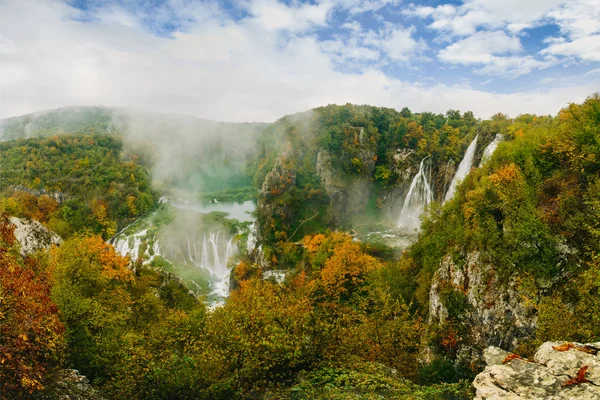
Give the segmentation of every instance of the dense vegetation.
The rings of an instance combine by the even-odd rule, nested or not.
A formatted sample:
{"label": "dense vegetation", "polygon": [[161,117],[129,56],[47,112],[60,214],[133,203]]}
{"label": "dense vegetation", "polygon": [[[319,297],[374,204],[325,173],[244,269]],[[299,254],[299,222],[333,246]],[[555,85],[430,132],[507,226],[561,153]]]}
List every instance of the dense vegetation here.
{"label": "dense vegetation", "polygon": [[[600,338],[598,291],[600,287],[599,275],[600,177],[600,98],[596,94],[580,105],[572,104],[553,118],[521,115],[504,128],[507,140],[498,147],[491,160],[482,167],[472,171],[451,201],[442,208],[434,206],[422,224],[422,233],[401,264],[403,298],[417,306],[421,314],[427,314],[429,287],[432,276],[444,257],[450,256],[460,265],[469,253],[479,252],[483,263],[492,265],[502,282],[517,278],[529,293],[531,301],[537,304],[539,318],[537,334],[530,344],[521,346],[524,353],[544,340],[565,340],[594,341]],[[447,298],[448,308],[458,310],[445,325],[459,331],[468,329],[461,317],[460,296],[456,294]]]}
{"label": "dense vegetation", "polygon": [[[210,313],[173,278],[137,264],[134,269],[128,268],[129,260],[117,254],[97,236],[71,238],[50,252],[23,259],[17,254],[10,226],[3,216],[2,270],[3,300],[1,312],[3,343],[0,352],[3,361],[2,378],[10,383],[1,394],[7,398],[37,394],[52,397],[61,394],[53,378],[62,365],[77,369],[88,377],[103,395],[113,398],[171,399],[273,397],[290,396],[332,398],[351,394],[371,393],[393,398],[415,398],[414,392],[441,396],[445,393],[468,393],[468,387],[453,385],[421,388],[407,379],[418,380],[418,357],[424,326],[418,317],[413,317],[403,303],[392,299],[378,279],[382,264],[343,234],[306,236],[304,256],[297,273],[286,287],[256,278],[243,280],[251,267],[241,262],[236,271],[242,284],[224,306]],[[35,308],[35,319],[21,318],[11,305],[35,301],[35,296],[46,296],[41,305]],[[15,287],[17,283],[30,290]]]}
{"label": "dense vegetation", "polygon": [[2,168],[0,172],[0,189],[4,194],[0,208],[12,215],[40,220],[64,238],[85,230],[107,238],[115,234],[118,228],[151,210],[157,200],[151,186],[147,162],[134,154],[123,153],[123,141],[116,136],[97,135],[65,135],[0,142],[0,152],[2,156]]}
{"label": "dense vegetation", "polygon": [[[261,192],[257,215],[262,252],[241,255],[232,274],[237,286],[223,306],[211,309],[190,294],[183,281],[168,272],[165,265],[150,265],[118,255],[105,240],[112,230],[153,209],[155,194],[150,188],[150,171],[156,160],[134,155],[117,136],[84,134],[6,141],[2,145],[2,214],[0,221],[0,378],[3,398],[60,398],[66,388],[59,377],[64,368],[78,369],[104,398],[160,399],[311,398],[339,399],[370,398],[423,399],[471,398],[470,381],[479,366],[457,363],[457,342],[463,344],[470,326],[464,316],[470,306],[464,293],[450,287],[439,296],[449,314],[443,324],[429,324],[429,295],[433,275],[445,258],[461,268],[469,254],[478,253],[483,264],[491,265],[497,282],[515,281],[529,289],[537,314],[537,331],[517,351],[524,355],[541,340],[600,341],[600,99],[596,94],[582,104],[571,104],[555,117],[522,115],[512,120],[500,114],[488,121],[476,121],[470,113],[422,114],[363,106],[331,106],[284,118],[265,129],[246,171]],[[420,159],[431,156],[436,199],[425,216],[417,241],[401,255],[385,246],[359,242],[336,229],[354,227],[367,214],[373,222],[381,219],[386,196],[413,176]],[[445,188],[439,183],[448,163],[457,162],[477,133],[485,145],[499,132],[506,137],[490,160],[473,169],[449,202],[440,204]],[[57,248],[22,256],[7,214],[37,219],[67,239]],[[328,195],[318,160],[328,159],[330,184],[341,190],[364,181],[370,186],[360,213],[339,214]],[[174,219],[164,206],[149,217],[157,227]],[[223,196],[250,196],[245,181],[222,192]],[[206,218],[235,232],[239,226],[215,213]],[[268,278],[271,269],[287,269],[284,283]],[[52,196],[59,191],[69,196],[59,204]],[[104,214],[93,207],[104,203]]]}
{"label": "dense vegetation", "polygon": [[[442,176],[449,161],[457,165],[471,140],[479,133],[481,143],[489,143],[493,138],[498,122],[507,119],[501,115],[484,124],[479,124],[471,112],[448,111],[446,115],[429,113],[413,114],[406,108],[401,111],[376,107],[348,105],[340,106],[332,105],[311,110],[311,112],[284,117],[264,131],[259,141],[259,150],[249,165],[249,171],[254,171],[254,185],[263,190],[261,202],[274,210],[270,213],[259,213],[258,217],[268,257],[283,267],[294,267],[294,258],[288,263],[290,242],[298,241],[304,234],[338,228],[356,228],[382,219],[384,203],[396,186],[410,184],[411,175],[415,174],[422,159],[428,156],[433,166],[432,177]],[[444,184],[439,180],[433,183],[438,200],[445,192]],[[354,207],[339,198],[358,198],[358,207]],[[325,184],[330,186],[330,192],[337,192],[336,200],[329,197]],[[387,221],[388,228],[396,223]]]}

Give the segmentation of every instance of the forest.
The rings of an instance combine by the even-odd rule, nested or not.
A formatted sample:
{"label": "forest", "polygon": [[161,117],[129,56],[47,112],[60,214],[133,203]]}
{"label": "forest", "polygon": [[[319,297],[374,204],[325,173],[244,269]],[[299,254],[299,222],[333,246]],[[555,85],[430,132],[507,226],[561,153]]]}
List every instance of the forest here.
{"label": "forest", "polygon": [[[597,93],[580,104],[568,104],[555,116],[520,115],[512,118],[500,113],[488,120],[476,119],[471,112],[422,113],[361,105],[331,105],[284,117],[272,124],[247,127],[251,150],[239,149],[235,174],[225,176],[199,161],[196,170],[155,179],[160,158],[145,147],[131,146],[127,135],[93,112],[81,122],[64,124],[52,118],[33,135],[20,135],[24,122],[10,120],[11,134],[0,142],[0,398],[45,399],[74,398],[111,399],[467,399],[474,397],[471,381],[482,369],[482,346],[504,344],[506,350],[528,358],[544,340],[600,342],[600,99]],[[230,295],[222,305],[213,306],[197,295],[177,273],[116,251],[109,239],[135,221],[158,211],[160,196],[171,196],[187,184],[194,196],[219,201],[255,200],[256,247],[244,247],[227,262],[231,271]],[[381,242],[356,239],[359,232],[394,228],[403,197],[423,158],[430,159],[433,200],[427,206],[411,245],[399,250]],[[528,310],[530,330],[499,332],[504,337],[481,340],[479,313],[493,308],[505,298],[518,298],[519,307]],[[62,238],[62,244],[24,255],[11,222],[13,217],[35,220]],[[483,145],[476,150],[475,163],[450,200],[444,201],[448,180],[473,139],[487,145],[498,135],[504,138],[488,160],[483,157]],[[481,290],[495,290],[497,297],[472,300],[473,282],[465,289],[439,273],[444,265],[481,277]],[[89,387],[75,384],[69,373],[72,369],[89,381]],[[443,319],[434,314],[432,294],[445,312]],[[285,271],[284,280],[271,279],[267,271]],[[211,160],[217,163],[227,151],[220,149]],[[219,132],[235,136],[235,125]],[[517,323],[508,318],[507,330]],[[239,240],[250,241],[246,233]]]}

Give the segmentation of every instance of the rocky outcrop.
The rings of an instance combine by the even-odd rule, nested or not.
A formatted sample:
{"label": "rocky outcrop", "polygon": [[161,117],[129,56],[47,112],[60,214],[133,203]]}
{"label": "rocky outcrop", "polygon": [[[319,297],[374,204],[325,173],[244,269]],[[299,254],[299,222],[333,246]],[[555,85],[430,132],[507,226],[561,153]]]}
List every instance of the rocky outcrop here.
{"label": "rocky outcrop", "polygon": [[290,205],[284,202],[279,202],[273,201],[274,198],[288,191],[295,186],[296,180],[296,170],[293,163],[293,151],[291,143],[288,142],[284,147],[279,157],[275,161],[273,168],[266,176],[263,182],[257,209],[258,215],[255,235],[256,239],[256,244],[262,244],[264,240],[271,228],[271,222],[275,216],[286,218],[291,214],[290,209]]}
{"label": "rocky outcrop", "polygon": [[[361,173],[351,178],[347,176],[342,179],[342,174],[334,167],[331,156],[327,150],[322,150],[317,154],[316,171],[330,200],[330,204],[333,212],[334,223],[338,225],[342,224],[348,217],[364,211],[366,207],[370,197],[373,192],[373,183],[370,177],[374,174],[376,156],[375,149],[368,139],[364,128],[352,128],[355,132],[354,142],[359,146],[358,157],[359,155]],[[344,153],[341,157],[342,163],[350,163],[350,156]]]}
{"label": "rocky outcrop", "polygon": [[430,291],[429,313],[430,323],[444,324],[448,318],[460,321],[468,333],[462,339],[458,353],[458,359],[469,361],[480,359],[482,350],[489,346],[498,346],[512,350],[522,342],[533,338],[537,324],[537,316],[535,304],[537,303],[537,290],[532,282],[525,281],[523,277],[515,275],[508,279],[500,279],[493,267],[480,261],[480,253],[472,252],[460,261],[465,265],[459,265],[449,256],[445,257],[434,275]]}
{"label": "rocky outcrop", "polygon": [[39,250],[51,247],[53,245],[58,245],[61,243],[61,239],[57,234],[41,225],[38,221],[32,220],[26,220],[11,216],[10,221],[15,227],[14,234],[16,239],[20,245],[20,252],[22,256],[26,256]]}
{"label": "rocky outcrop", "polygon": [[67,400],[105,400],[91,385],[86,377],[79,374],[78,370],[66,369],[58,372],[58,373],[54,381],[47,390],[49,396],[43,398]]}
{"label": "rocky outcrop", "polygon": [[13,191],[19,191],[28,193],[39,197],[43,195],[46,195],[50,197],[60,204],[69,199],[70,197],[65,193],[57,191],[58,192],[48,192],[42,189],[40,190],[32,189],[22,185],[18,185],[11,187]]}
{"label": "rocky outcrop", "polygon": [[[600,357],[597,353],[600,349],[600,343],[594,343],[585,345],[574,343],[570,346],[555,342],[545,342],[538,350],[532,360],[514,359],[508,361],[509,352],[496,347],[490,347],[484,351],[484,358],[487,365],[484,371],[477,375],[473,383],[478,400],[490,399],[600,399]],[[576,378],[583,367],[587,367],[584,378],[586,382],[577,382]]]}

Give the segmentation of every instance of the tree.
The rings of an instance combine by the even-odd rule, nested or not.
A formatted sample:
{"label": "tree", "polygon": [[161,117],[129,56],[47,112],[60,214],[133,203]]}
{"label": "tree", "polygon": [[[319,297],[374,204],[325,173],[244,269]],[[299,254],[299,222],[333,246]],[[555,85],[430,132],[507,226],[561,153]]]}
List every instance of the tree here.
{"label": "tree", "polygon": [[0,218],[0,381],[2,386],[0,391],[1,399],[22,398],[44,389],[45,382],[54,368],[59,365],[61,352],[63,348],[63,338],[64,326],[59,320],[57,307],[50,297],[50,288],[47,272],[36,258],[21,259],[18,254],[14,233],[14,227],[10,222],[7,215],[2,213]]}

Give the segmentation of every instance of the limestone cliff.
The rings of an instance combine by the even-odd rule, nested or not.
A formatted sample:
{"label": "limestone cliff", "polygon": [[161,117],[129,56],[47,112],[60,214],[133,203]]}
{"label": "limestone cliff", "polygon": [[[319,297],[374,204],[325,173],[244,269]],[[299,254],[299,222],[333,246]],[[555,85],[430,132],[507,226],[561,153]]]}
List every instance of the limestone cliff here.
{"label": "limestone cliff", "polygon": [[501,279],[492,266],[482,262],[479,252],[468,253],[463,261],[465,265],[457,265],[449,255],[443,259],[439,269],[435,272],[430,290],[429,305],[429,323],[444,324],[448,318],[461,323],[467,333],[461,337],[457,354],[458,359],[469,362],[479,359],[482,351],[489,346],[498,346],[512,350],[521,343],[534,337],[537,320],[537,312],[536,308],[538,293],[535,284],[516,274],[507,279]]}
{"label": "limestone cliff", "polygon": [[285,219],[289,218],[291,211],[289,202],[281,200],[281,196],[294,187],[296,182],[296,172],[293,162],[293,151],[291,143],[287,143],[276,160],[273,168],[267,174],[262,185],[257,208],[256,243],[260,245],[266,239],[270,237],[276,227],[275,222],[276,219]]}
{"label": "limestone cliff", "polygon": [[23,257],[42,249],[51,247],[53,245],[59,245],[61,242],[61,238],[55,233],[42,226],[38,221],[21,219],[16,217],[11,217],[10,221],[15,227],[14,233],[16,238],[20,245],[20,252]]}

